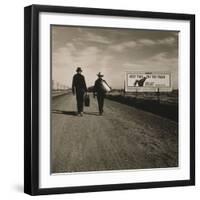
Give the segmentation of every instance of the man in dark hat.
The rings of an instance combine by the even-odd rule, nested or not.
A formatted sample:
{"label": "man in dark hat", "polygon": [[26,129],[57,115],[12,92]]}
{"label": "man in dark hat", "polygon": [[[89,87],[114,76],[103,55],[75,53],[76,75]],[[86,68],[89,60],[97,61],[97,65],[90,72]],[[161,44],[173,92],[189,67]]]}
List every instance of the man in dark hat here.
{"label": "man in dark hat", "polygon": [[87,89],[84,76],[80,73],[82,73],[82,70],[79,66],[76,71],[78,73],[73,76],[72,87],[72,91],[74,96],[76,92],[77,107],[78,115],[78,116],[82,116],[83,114],[83,109],[84,95],[86,91],[87,93]]}
{"label": "man in dark hat", "polygon": [[107,87],[109,87],[105,80],[104,80],[101,78],[105,75],[100,74],[102,73],[100,72],[97,74],[98,78],[95,82],[93,92],[94,99],[97,93],[97,98],[99,110],[99,114],[102,115],[104,111],[103,112],[104,100],[105,96],[107,91],[105,87],[104,88],[105,83]]}

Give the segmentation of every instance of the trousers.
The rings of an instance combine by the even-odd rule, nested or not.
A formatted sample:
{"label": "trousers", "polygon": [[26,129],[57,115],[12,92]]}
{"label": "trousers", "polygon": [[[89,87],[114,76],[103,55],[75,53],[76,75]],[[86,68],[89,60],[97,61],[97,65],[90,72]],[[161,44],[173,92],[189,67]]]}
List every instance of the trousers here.
{"label": "trousers", "polygon": [[97,98],[99,110],[100,113],[103,113],[103,109],[104,103],[105,94],[103,93],[97,93]]}
{"label": "trousers", "polygon": [[78,113],[84,112],[83,111],[83,107],[84,99],[84,92],[77,92],[76,95],[77,105],[77,109]]}

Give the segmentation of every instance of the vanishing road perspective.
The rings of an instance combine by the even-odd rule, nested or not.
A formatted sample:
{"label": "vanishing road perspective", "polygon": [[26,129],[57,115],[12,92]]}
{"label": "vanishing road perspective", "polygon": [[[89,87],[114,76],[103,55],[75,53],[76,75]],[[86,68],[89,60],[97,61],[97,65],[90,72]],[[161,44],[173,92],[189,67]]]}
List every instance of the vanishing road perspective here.
{"label": "vanishing road perspective", "polygon": [[52,122],[51,137],[52,141],[51,152],[51,173],[76,172],[96,171],[115,170],[138,169],[156,168],[178,167],[178,123],[174,121],[115,101],[105,99],[104,112],[104,116],[99,116],[97,102],[90,92],[90,107],[85,107],[83,117],[76,116],[76,97],[70,94],[59,96],[52,99],[51,116]]}

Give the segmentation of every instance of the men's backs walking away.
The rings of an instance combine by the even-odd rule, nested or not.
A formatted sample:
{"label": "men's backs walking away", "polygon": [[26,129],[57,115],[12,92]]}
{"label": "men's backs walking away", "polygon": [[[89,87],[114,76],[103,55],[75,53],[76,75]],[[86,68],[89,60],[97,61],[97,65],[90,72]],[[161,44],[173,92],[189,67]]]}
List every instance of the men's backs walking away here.
{"label": "men's backs walking away", "polygon": [[84,76],[80,73],[82,73],[82,70],[79,66],[76,71],[78,73],[73,76],[72,87],[72,92],[74,96],[76,92],[77,108],[78,115],[82,116],[83,114],[83,107],[84,95],[86,91],[87,93],[87,88]]}
{"label": "men's backs walking away", "polygon": [[97,74],[98,78],[95,82],[94,87],[93,94],[95,99],[95,97],[97,93],[97,97],[99,112],[99,114],[102,115],[104,111],[103,109],[104,103],[104,99],[107,91],[110,91],[110,88],[105,80],[104,80],[101,78],[105,75],[102,75],[100,72]]}

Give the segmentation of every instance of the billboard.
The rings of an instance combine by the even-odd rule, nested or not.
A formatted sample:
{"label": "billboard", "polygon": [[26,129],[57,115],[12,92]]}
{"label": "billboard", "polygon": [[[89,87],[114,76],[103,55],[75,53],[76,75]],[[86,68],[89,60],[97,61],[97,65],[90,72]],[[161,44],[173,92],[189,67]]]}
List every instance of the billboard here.
{"label": "billboard", "polygon": [[128,92],[155,92],[159,91],[166,92],[172,91],[171,82],[171,73],[167,72],[136,72],[132,71],[134,72],[126,72],[125,75],[125,91]]}

